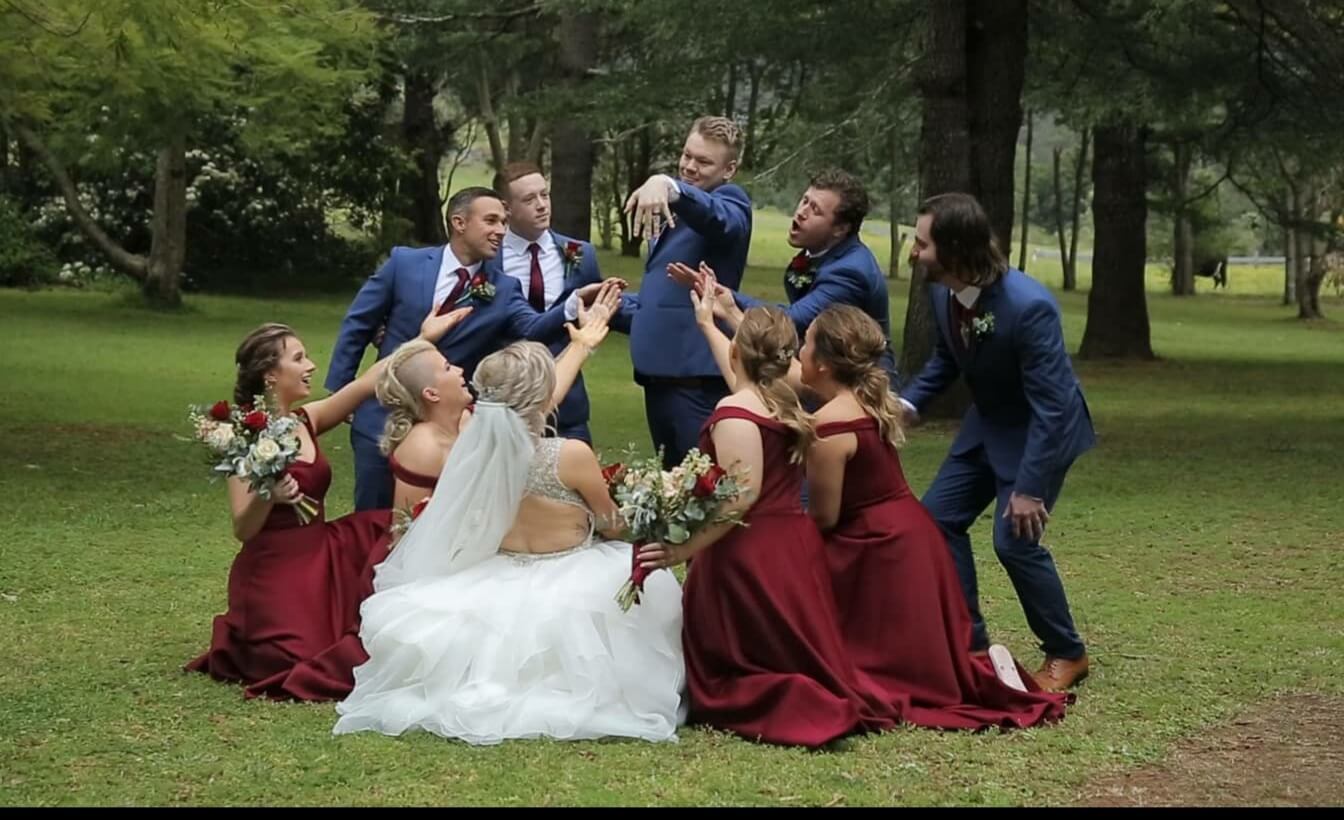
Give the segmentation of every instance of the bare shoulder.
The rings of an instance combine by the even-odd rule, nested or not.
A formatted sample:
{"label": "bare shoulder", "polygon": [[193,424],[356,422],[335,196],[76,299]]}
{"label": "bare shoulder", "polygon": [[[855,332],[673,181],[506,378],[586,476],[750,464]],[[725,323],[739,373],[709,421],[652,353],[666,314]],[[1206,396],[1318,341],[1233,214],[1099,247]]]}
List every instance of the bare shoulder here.
{"label": "bare shoulder", "polygon": [[452,441],[431,425],[426,423],[419,423],[414,426],[394,452],[397,461],[407,469],[425,474],[437,474],[442,468],[451,447]]}
{"label": "bare shoulder", "polygon": [[819,424],[849,421],[863,417],[867,415],[854,399],[849,396],[838,396],[819,408],[814,415],[815,421]]}

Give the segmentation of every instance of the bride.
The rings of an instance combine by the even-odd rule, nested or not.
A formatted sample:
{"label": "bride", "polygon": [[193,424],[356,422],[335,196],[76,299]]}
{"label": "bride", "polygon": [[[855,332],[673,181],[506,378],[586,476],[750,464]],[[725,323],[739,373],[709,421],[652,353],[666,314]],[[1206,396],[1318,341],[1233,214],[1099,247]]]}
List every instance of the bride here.
{"label": "bride", "polygon": [[374,594],[363,603],[361,637],[370,660],[354,670],[355,689],[339,706],[335,734],[371,730],[394,736],[417,728],[478,745],[518,738],[588,739],[611,735],[672,742],[684,717],[681,590],[672,573],[655,573],[647,579],[641,604],[622,613],[614,597],[631,570],[631,545],[599,538],[616,535],[617,513],[592,450],[581,441],[541,437],[555,378],[555,365],[549,350],[537,343],[519,341],[481,361],[472,380],[480,397],[474,417],[449,454],[431,501],[375,575]]}

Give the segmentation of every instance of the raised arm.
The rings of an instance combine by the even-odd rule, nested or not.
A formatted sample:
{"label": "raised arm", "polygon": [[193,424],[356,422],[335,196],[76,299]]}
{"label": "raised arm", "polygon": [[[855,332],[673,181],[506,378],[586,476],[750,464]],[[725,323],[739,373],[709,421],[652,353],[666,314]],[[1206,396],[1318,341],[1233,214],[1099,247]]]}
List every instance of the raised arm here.
{"label": "raised arm", "polygon": [[613,282],[604,286],[591,307],[585,308],[581,303],[578,309],[578,327],[572,324],[564,325],[572,340],[556,359],[556,373],[555,386],[548,412],[553,411],[562,402],[580,373],[583,363],[600,344],[607,335],[610,317],[619,304],[621,288]]}
{"label": "raised arm", "polygon": [[373,339],[378,326],[383,323],[392,306],[393,300],[397,253],[395,249],[388,259],[364,284],[354,298],[341,325],[333,351],[325,386],[328,391],[336,392],[354,380],[366,348]]}
{"label": "raised arm", "polygon": [[[385,368],[387,359],[382,359],[377,362],[362,375],[346,384],[330,396],[307,403],[302,406],[318,436],[339,424],[366,400],[374,396],[378,379]],[[461,323],[472,311],[473,307],[463,307],[439,317],[432,313],[423,321],[419,338],[436,342],[452,328]]]}
{"label": "raised arm", "polygon": [[689,295],[694,308],[697,325],[704,336],[719,369],[728,386],[730,392],[737,391],[737,378],[731,363],[731,341],[717,325],[715,321],[713,298],[701,295],[692,289]]}

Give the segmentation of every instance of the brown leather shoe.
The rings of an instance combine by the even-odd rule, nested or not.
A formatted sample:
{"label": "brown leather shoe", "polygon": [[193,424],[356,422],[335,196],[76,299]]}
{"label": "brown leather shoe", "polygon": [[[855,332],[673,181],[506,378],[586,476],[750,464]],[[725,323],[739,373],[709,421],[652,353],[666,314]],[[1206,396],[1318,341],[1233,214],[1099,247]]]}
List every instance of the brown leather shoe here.
{"label": "brown leather shoe", "polygon": [[1085,654],[1076,659],[1069,659],[1047,656],[1041,668],[1033,676],[1036,682],[1043,690],[1057,692],[1064,691],[1086,678],[1089,672],[1089,659]]}

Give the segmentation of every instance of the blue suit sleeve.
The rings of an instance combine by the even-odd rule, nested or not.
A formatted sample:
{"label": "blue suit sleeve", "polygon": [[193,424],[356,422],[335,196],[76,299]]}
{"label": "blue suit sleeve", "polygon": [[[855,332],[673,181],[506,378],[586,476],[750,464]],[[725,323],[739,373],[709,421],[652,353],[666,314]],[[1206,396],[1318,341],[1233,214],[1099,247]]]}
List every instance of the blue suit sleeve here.
{"label": "blue suit sleeve", "polygon": [[801,339],[807,328],[823,310],[833,304],[848,304],[857,306],[861,304],[864,291],[862,281],[854,271],[841,268],[823,271],[818,277],[810,290],[800,299],[786,309],[794,323]]}
{"label": "blue suit sleeve", "polygon": [[327,390],[335,392],[355,379],[366,348],[373,338],[378,326],[385,321],[393,303],[397,256],[395,248],[386,262],[367,280],[356,295],[342,323],[333,349],[329,371],[325,383]]}
{"label": "blue suit sleeve", "polygon": [[517,283],[507,277],[500,277],[497,298],[505,299],[504,308],[507,313],[505,332],[513,338],[533,341],[548,342],[563,331],[565,321],[563,300],[558,301],[549,309],[543,312],[537,312],[527,301]]}
{"label": "blue suit sleeve", "polygon": [[900,393],[901,398],[913,405],[920,413],[928,401],[944,391],[960,374],[960,369],[955,357],[941,333],[936,333],[936,342],[934,352],[919,373],[907,388]]}
{"label": "blue suit sleeve", "polygon": [[735,187],[715,193],[710,193],[678,180],[679,199],[670,206],[675,216],[683,220],[698,233],[712,242],[732,242],[748,234],[750,230],[750,202],[740,190]]}
{"label": "blue suit sleeve", "polygon": [[1031,410],[1025,446],[1014,488],[1017,493],[1038,498],[1045,497],[1047,481],[1058,466],[1066,410],[1076,385],[1063,341],[1062,328],[1058,312],[1050,302],[1042,301],[1029,308],[1020,319],[1019,338],[1023,389]]}
{"label": "blue suit sleeve", "polygon": [[640,307],[639,295],[626,293],[621,295],[621,302],[618,312],[611,319],[608,325],[611,329],[624,334],[629,334],[635,313],[637,313]]}

